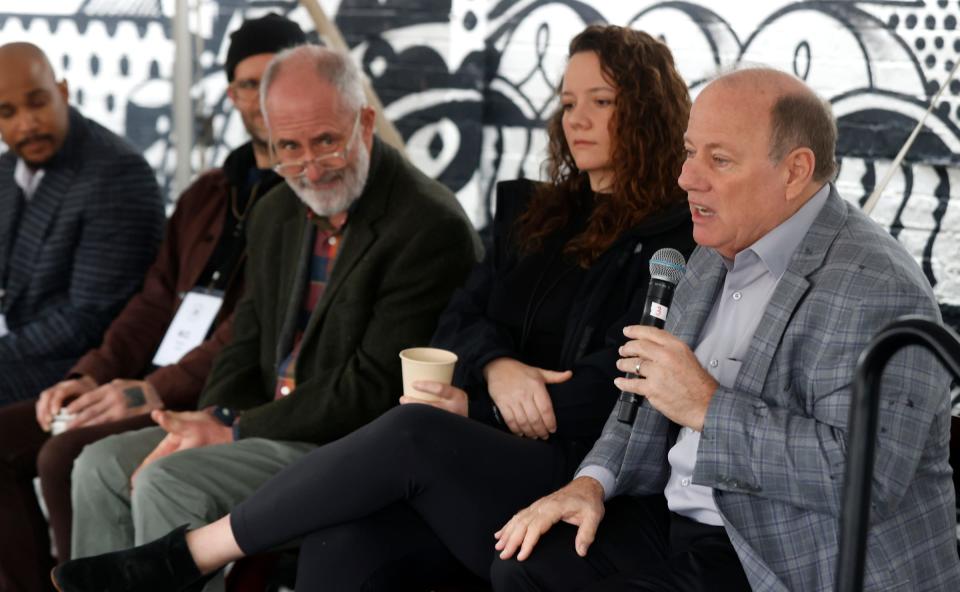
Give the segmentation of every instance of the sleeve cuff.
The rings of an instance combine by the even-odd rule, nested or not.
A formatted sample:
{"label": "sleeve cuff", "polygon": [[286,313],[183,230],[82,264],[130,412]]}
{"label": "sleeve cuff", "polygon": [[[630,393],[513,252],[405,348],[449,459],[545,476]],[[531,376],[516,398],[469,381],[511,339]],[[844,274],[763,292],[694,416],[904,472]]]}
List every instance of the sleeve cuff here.
{"label": "sleeve cuff", "polygon": [[615,487],[615,475],[608,469],[599,465],[588,465],[578,470],[574,478],[585,477],[589,477],[599,482],[604,492],[604,501],[610,499]]}

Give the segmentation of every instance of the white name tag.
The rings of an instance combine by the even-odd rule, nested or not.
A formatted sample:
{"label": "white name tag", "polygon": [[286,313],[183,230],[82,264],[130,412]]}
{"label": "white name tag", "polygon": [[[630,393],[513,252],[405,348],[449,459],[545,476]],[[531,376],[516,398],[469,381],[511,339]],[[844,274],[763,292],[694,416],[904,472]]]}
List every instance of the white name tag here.
{"label": "white name tag", "polygon": [[0,337],[3,337],[9,333],[9,330],[5,320],[5,316],[2,314],[0,314]]}
{"label": "white name tag", "polygon": [[176,363],[187,353],[199,345],[204,341],[223,302],[222,292],[217,291],[211,292],[192,290],[183,299],[153,359],[152,363],[157,366],[164,366]]}

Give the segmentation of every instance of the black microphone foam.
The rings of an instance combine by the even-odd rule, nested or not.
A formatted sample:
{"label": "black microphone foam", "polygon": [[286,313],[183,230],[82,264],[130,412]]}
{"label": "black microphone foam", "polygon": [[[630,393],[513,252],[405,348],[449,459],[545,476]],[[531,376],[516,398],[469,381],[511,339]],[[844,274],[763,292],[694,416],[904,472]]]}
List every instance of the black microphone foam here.
{"label": "black microphone foam", "polygon": [[[655,252],[650,260],[650,282],[647,290],[643,314],[639,325],[663,328],[665,323],[675,288],[684,274],[686,261],[680,252],[671,248],[664,248]],[[620,422],[633,424],[640,402],[639,396],[633,393],[621,392],[619,399],[617,417]],[[627,373],[626,378],[636,378],[635,374]]]}

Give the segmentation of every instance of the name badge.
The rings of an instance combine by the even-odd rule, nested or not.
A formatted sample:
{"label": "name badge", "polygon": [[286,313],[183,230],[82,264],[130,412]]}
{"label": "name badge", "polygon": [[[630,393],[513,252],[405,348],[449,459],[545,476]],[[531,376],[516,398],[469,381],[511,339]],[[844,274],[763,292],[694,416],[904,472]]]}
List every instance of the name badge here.
{"label": "name badge", "polygon": [[223,303],[223,293],[219,291],[209,291],[194,289],[185,295],[152,361],[155,366],[164,366],[177,363],[187,353],[201,344],[206,338],[217,314]]}

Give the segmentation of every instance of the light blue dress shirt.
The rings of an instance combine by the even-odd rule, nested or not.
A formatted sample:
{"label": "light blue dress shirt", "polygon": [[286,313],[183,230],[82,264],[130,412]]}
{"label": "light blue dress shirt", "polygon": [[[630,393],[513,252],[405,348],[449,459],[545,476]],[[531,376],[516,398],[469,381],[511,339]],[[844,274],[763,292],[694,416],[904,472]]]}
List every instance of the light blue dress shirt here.
{"label": "light blue dress shirt", "polygon": [[[700,340],[693,351],[699,362],[716,381],[725,388],[732,388],[753,336],[777,285],[793,255],[829,196],[830,186],[826,184],[792,216],[735,256],[732,261],[723,258],[727,271],[721,293],[704,325]],[[702,523],[720,526],[723,522],[713,498],[712,488],[693,483],[693,475],[701,433],[685,427],[680,430],[676,443],[668,453],[671,475],[664,491],[670,510]],[[582,468],[576,476],[589,476],[601,482],[607,498],[614,487],[615,477],[609,470],[595,465]]]}

